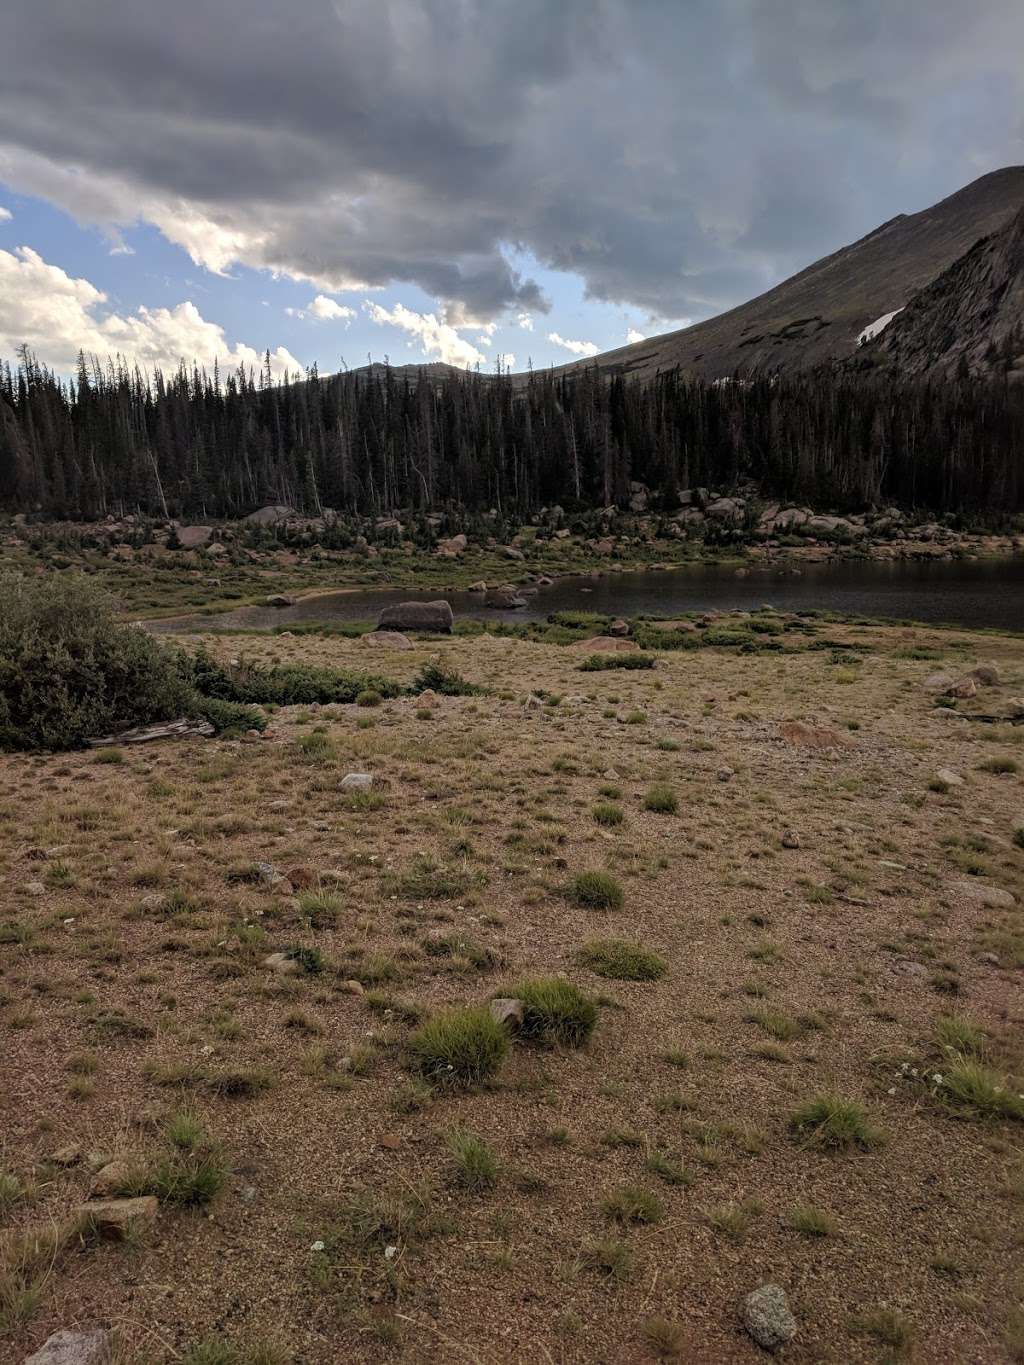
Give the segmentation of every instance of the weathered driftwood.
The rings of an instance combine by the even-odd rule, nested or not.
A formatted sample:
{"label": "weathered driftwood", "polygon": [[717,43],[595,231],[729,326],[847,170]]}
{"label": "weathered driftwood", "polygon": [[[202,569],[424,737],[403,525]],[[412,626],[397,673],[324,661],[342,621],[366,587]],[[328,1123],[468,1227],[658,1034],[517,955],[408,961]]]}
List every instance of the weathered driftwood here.
{"label": "weathered driftwood", "polygon": [[115,735],[86,739],[86,745],[93,748],[120,745],[129,745],[143,743],[157,740],[195,736],[209,736],[215,733],[214,728],[209,722],[199,719],[180,718],[174,721],[132,728]]}
{"label": "weathered driftwood", "polygon": [[455,620],[450,604],[445,599],[430,602],[406,602],[383,608],[378,617],[378,628],[382,630],[413,631],[425,631],[449,634]]}

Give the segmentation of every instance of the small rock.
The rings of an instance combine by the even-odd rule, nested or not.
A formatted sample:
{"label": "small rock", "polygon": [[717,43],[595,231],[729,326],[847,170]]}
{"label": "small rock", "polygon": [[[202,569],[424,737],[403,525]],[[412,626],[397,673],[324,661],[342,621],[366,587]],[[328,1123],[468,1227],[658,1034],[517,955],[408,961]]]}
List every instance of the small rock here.
{"label": "small rock", "polygon": [[970,674],[957,681],[947,688],[944,695],[957,699],[969,699],[977,696],[977,683]]}
{"label": "small rock", "polygon": [[310,869],[303,867],[293,867],[287,874],[287,879],[294,889],[307,890],[315,884],[316,878],[314,874]]}
{"label": "small rock", "polygon": [[263,966],[281,975],[298,975],[301,969],[300,964],[295,959],[290,957],[285,952],[277,952],[266,957],[263,962]]}
{"label": "small rock", "polygon": [[717,770],[716,776],[718,781],[723,782],[730,782],[735,776],[735,771],[728,767],[723,767]]}
{"label": "small rock", "polygon": [[278,608],[283,608],[295,605],[297,599],[292,596],[284,594],[274,594],[266,598],[266,605]]}
{"label": "small rock", "polygon": [[396,1151],[400,1149],[401,1145],[401,1139],[398,1135],[392,1134],[386,1134],[380,1138],[379,1143],[380,1147],[390,1151]]}
{"label": "small rock", "polygon": [[24,883],[23,890],[25,894],[38,897],[46,895],[46,888],[43,883],[36,881]]}
{"label": "small rock", "polygon": [[472,593],[486,593],[488,585],[485,580],[479,580],[469,585],[467,590]]}
{"label": "small rock", "polygon": [[984,965],[1000,968],[1001,962],[997,954],[990,952],[986,952],[980,955],[979,961]]}
{"label": "small rock", "polygon": [[111,1340],[109,1333],[104,1330],[98,1330],[81,1332],[62,1330],[50,1336],[40,1349],[25,1360],[24,1365],[105,1365],[110,1358]]}
{"label": "small rock", "polygon": [[123,1240],[138,1228],[149,1225],[155,1220],[158,1210],[158,1199],[150,1195],[136,1198],[116,1199],[103,1202],[90,1202],[80,1207],[77,1214],[87,1221],[98,1236],[112,1240]]}
{"label": "small rock", "polygon": [[616,618],[608,627],[608,634],[613,637],[623,637],[629,635],[631,629],[629,624],[624,618]]}
{"label": "small rock", "polygon": [[521,1000],[514,998],[494,998],[489,1003],[489,1011],[493,1019],[513,1032],[517,1031],[522,1025],[524,1016],[524,1006]]}
{"label": "small rock", "polygon": [[364,773],[348,773],[340,784],[341,791],[370,791],[374,784],[373,775]]}
{"label": "small rock", "polygon": [[748,1295],[743,1302],[743,1322],[748,1333],[757,1344],[769,1351],[773,1351],[789,1342],[797,1332],[797,1323],[790,1310],[785,1292],[780,1285],[766,1283]]}
{"label": "small rock", "polygon": [[69,1144],[51,1153],[49,1160],[54,1164],[63,1168],[69,1168],[79,1163],[82,1158],[82,1150],[80,1146],[75,1144]]}
{"label": "small rock", "polygon": [[801,845],[800,835],[795,830],[786,830],[781,837],[781,843],[783,848],[790,849],[798,849]]}
{"label": "small rock", "polygon": [[961,776],[949,768],[940,768],[936,773],[937,779],[948,786],[959,786],[963,785],[963,780]]}
{"label": "small rock", "polygon": [[351,979],[343,982],[340,988],[342,992],[357,996],[361,996],[365,994],[365,990],[362,984],[358,980]]}
{"label": "small rock", "polygon": [[109,1162],[102,1167],[96,1176],[90,1191],[90,1196],[105,1198],[116,1195],[125,1185],[132,1175],[132,1169],[128,1162],[121,1160],[115,1160]]}
{"label": "small rock", "polygon": [[285,895],[290,894],[292,887],[283,874],[271,864],[266,862],[257,862],[254,867],[260,882]]}

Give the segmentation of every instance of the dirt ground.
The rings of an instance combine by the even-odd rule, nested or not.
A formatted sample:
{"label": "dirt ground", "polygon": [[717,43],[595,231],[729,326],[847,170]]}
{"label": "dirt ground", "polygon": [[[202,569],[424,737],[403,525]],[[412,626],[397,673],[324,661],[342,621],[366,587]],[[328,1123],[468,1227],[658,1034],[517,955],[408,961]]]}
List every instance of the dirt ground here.
{"label": "dirt ground", "polygon": [[[404,681],[436,655],[488,694],[276,710],[263,738],[196,740],[61,756],[0,756],[0,1224],[15,1233],[67,1219],[108,1157],[145,1170],[174,1154],[168,1124],[184,1114],[200,1123],[223,1181],[208,1203],[163,1202],[153,1224],[121,1244],[70,1237],[37,1273],[8,1263],[8,1297],[0,1293],[0,1360],[19,1362],[61,1326],[116,1326],[126,1361],[646,1362],[754,1362],[765,1355],[743,1330],[742,1298],[765,1281],[784,1287],[799,1330],[779,1356],[789,1362],[1022,1360],[1022,1123],[957,1101],[943,1078],[968,1051],[1014,1096],[1021,1085],[1024,952],[1024,728],[945,717],[924,679],[991,663],[1000,677],[958,708],[1000,714],[1024,691],[1024,638],[911,627],[823,624],[784,636],[786,653],[722,648],[664,654],[652,671],[579,672],[580,649],[508,639],[454,638],[397,654],[336,637],[209,639],[213,653],[360,668]],[[425,1087],[405,1045],[418,1019],[448,1005],[484,1002],[524,978],[562,974],[600,1001],[598,1024],[585,1047],[547,1050],[515,1040],[497,1077],[474,1090]],[[790,1126],[794,1111],[823,1093],[859,1104],[873,1140],[831,1150]],[[659,980],[607,980],[578,962],[581,944],[612,936],[641,942],[669,965]],[[453,1129],[479,1135],[498,1161],[493,1181],[468,1189],[451,1147]],[[625,894],[620,910],[584,908],[566,893],[575,873],[607,869]],[[631,1186],[655,1196],[644,1222],[616,1221],[604,1201]],[[284,977],[263,966],[268,954],[301,948],[304,971]],[[351,771],[375,776],[372,798],[341,789]],[[675,812],[645,808],[653,784],[671,787]]]}

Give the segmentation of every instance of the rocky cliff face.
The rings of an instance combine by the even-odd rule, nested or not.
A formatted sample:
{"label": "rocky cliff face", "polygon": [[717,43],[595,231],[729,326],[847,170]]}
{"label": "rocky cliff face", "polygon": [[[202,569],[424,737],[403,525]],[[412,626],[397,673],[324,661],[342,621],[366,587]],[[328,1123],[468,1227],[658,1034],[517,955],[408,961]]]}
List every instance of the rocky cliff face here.
{"label": "rocky cliff face", "polygon": [[1024,379],[1024,208],[1002,229],[982,239],[915,296],[878,336],[861,347],[855,362],[886,366],[907,374],[967,370],[974,375],[1008,371],[1013,378]]}

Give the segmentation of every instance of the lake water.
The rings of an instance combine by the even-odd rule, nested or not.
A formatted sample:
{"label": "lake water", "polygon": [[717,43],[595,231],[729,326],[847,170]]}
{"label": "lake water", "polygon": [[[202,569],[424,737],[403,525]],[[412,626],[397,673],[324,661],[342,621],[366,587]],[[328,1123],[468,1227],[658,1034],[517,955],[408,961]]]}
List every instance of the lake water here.
{"label": "lake water", "polygon": [[375,588],[311,597],[288,608],[253,606],[222,613],[153,622],[156,631],[286,628],[298,623],[375,620],[380,609],[397,601],[448,599],[456,615],[495,620],[543,619],[556,610],[579,609],[631,617],[646,614],[668,616],[690,611],[753,609],[765,604],[787,611],[823,610],[849,614],[1024,631],[1024,556],[1011,559],[888,562],[858,561],[803,565],[798,575],[787,567],[751,567],[743,577],[732,567],[707,563],[669,571],[610,574],[599,578],[570,577],[538,589],[524,610],[500,610],[483,606],[483,596],[464,592]]}

